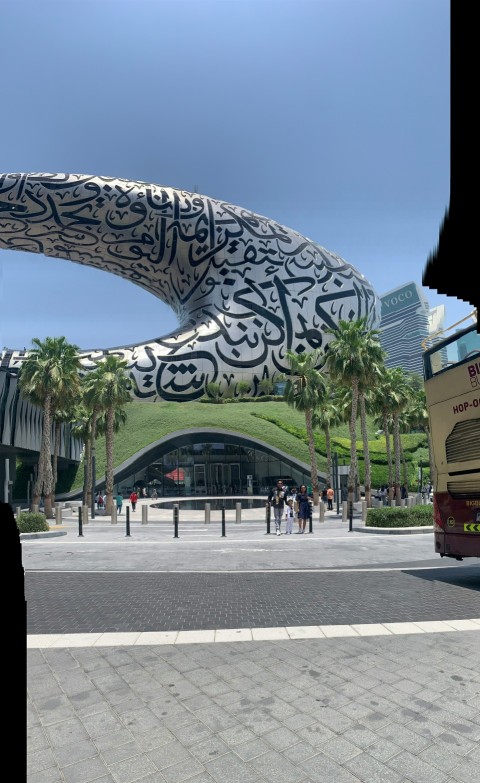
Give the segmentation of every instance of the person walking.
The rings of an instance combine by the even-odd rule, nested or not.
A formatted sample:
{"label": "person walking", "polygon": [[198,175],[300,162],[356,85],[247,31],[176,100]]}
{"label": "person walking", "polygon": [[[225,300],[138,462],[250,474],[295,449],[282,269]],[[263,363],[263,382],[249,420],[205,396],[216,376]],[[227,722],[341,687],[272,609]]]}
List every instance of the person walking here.
{"label": "person walking", "polygon": [[269,503],[273,506],[275,526],[277,536],[281,535],[281,523],[284,512],[286,499],[286,488],[280,478],[275,487],[272,488],[269,494],[268,499]]}
{"label": "person walking", "polygon": [[129,497],[131,504],[133,513],[135,511],[137,502],[138,500],[138,496],[135,490],[133,490]]}
{"label": "person walking", "polygon": [[333,510],[334,491],[332,487],[328,484],[326,492],[327,500],[327,509],[329,510]]}
{"label": "person walking", "polygon": [[306,485],[301,485],[298,494],[297,492],[298,515],[299,534],[305,534],[306,523],[310,516],[310,499],[308,494]]}
{"label": "person walking", "polygon": [[116,505],[117,513],[121,515],[123,503],[123,497],[119,492],[116,496]]}

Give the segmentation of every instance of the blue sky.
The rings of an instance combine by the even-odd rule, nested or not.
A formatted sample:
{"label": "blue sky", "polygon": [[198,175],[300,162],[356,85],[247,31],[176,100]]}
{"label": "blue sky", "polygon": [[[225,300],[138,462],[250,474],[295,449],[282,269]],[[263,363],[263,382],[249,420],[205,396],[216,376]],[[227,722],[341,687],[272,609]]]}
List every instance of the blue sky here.
{"label": "blue sky", "polygon": [[[2,80],[1,171],[6,172],[60,172],[114,176],[195,191],[255,211],[296,230],[344,258],[363,273],[380,294],[412,280],[420,284],[427,257],[437,244],[439,228],[450,196],[450,25],[448,0],[135,0],[3,0],[0,6],[4,76]],[[0,347],[28,348],[32,338],[63,335],[81,347],[141,342],[167,333],[178,324],[168,306],[141,289],[113,275],[60,260],[11,251],[0,251]],[[447,325],[467,315],[473,306],[424,288],[431,305],[445,304]]]}

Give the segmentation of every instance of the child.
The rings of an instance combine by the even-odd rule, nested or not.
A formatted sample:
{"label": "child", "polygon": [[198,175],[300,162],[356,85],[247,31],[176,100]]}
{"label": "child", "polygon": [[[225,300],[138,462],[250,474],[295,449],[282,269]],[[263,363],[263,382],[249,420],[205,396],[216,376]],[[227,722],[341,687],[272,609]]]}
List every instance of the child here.
{"label": "child", "polygon": [[286,528],[285,535],[292,534],[293,521],[294,517],[293,499],[288,499],[285,511]]}

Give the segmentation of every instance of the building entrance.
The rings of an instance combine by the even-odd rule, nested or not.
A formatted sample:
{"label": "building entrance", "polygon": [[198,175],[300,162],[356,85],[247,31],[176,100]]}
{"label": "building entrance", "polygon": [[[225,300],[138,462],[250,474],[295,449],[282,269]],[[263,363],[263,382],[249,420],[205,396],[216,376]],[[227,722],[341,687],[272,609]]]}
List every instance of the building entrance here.
{"label": "building entrance", "polygon": [[240,473],[240,463],[213,463],[207,467],[210,467],[210,474],[211,494],[239,494],[241,490]]}
{"label": "building entrance", "polygon": [[309,476],[293,464],[246,441],[241,443],[215,432],[215,441],[197,440],[193,434],[191,440],[172,448],[167,446],[163,452],[155,454],[151,462],[135,472],[122,478],[117,487],[127,498],[133,487],[145,487],[148,497],[155,491],[155,497],[161,498],[185,496],[223,497],[227,496],[266,495],[278,478],[288,478],[288,484],[299,486],[303,483],[308,484],[310,480]]}

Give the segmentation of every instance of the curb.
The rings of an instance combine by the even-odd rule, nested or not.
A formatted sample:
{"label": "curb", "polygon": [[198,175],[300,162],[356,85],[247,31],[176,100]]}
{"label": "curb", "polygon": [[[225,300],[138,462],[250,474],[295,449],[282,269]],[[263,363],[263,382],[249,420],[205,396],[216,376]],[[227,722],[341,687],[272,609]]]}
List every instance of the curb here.
{"label": "curb", "polygon": [[414,527],[392,528],[383,528],[370,526],[366,526],[362,528],[355,528],[356,532],[376,533],[375,534],[380,533],[402,535],[406,535],[420,533],[433,533],[433,526],[418,526]]}
{"label": "curb", "polygon": [[20,533],[20,540],[54,537],[60,536],[67,535],[67,530],[54,530],[52,531],[44,531],[25,533]]}

